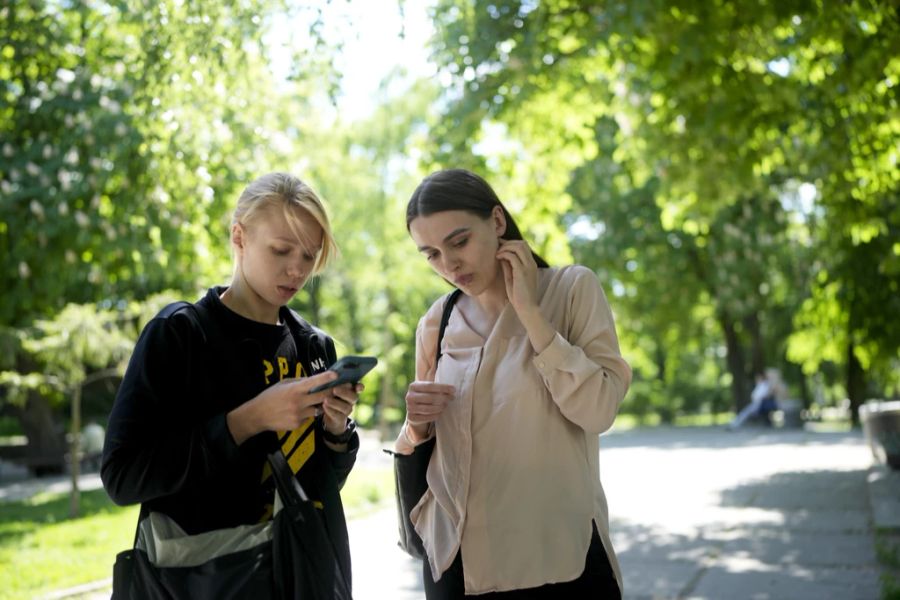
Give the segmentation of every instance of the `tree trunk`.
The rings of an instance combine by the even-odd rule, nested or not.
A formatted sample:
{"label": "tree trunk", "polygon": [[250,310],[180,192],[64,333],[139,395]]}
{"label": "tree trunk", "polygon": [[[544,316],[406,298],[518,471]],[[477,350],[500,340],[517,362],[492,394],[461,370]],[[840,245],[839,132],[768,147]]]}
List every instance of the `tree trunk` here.
{"label": "tree trunk", "polygon": [[[379,390],[374,399],[373,412],[373,422],[377,427],[382,440],[388,439],[392,436],[391,425],[387,420],[386,409],[392,408],[398,404],[393,387],[393,376],[390,360],[385,360]],[[395,341],[391,330],[386,321],[382,330],[382,345],[387,359],[388,350],[394,347]],[[397,309],[390,289],[386,289],[387,301],[386,316],[392,314]],[[389,271],[385,265],[385,272]]]}
{"label": "tree trunk", "polygon": [[813,402],[812,394],[809,385],[807,378],[803,372],[798,366],[794,370],[796,373],[799,381],[801,401],[804,409],[809,409]]}
{"label": "tree trunk", "polygon": [[307,288],[308,290],[309,303],[308,308],[308,315],[305,315],[307,319],[311,324],[318,325],[319,321],[320,304],[319,300],[320,286],[318,279],[314,279]]}
{"label": "tree trunk", "polygon": [[80,491],[79,487],[80,465],[80,458],[81,406],[82,386],[80,382],[74,386],[71,410],[71,421],[70,466],[71,477],[70,508],[69,514],[70,518],[78,517],[80,505]]}
{"label": "tree trunk", "polygon": [[744,352],[733,320],[725,314],[720,314],[720,323],[722,327],[726,343],[727,355],[726,359],[728,369],[732,377],[731,389],[733,398],[733,405],[737,413],[747,404],[749,395],[745,370],[745,363]]}
{"label": "tree trunk", "polygon": [[760,325],[758,312],[754,312],[744,319],[744,325],[751,337],[751,360],[752,374],[762,373],[767,366],[764,343]]}
{"label": "tree trunk", "polygon": [[361,326],[360,327],[358,305],[351,282],[344,277],[341,283],[341,287],[343,294],[343,301],[347,311],[351,346],[354,352],[358,354],[363,350]]}
{"label": "tree trunk", "polygon": [[666,358],[667,358],[665,350],[661,343],[656,343],[655,360],[658,372],[656,377],[665,385],[666,367]]}
{"label": "tree trunk", "polygon": [[854,427],[858,427],[860,424],[858,410],[864,400],[866,386],[865,379],[865,372],[855,355],[853,342],[849,342],[847,349],[847,369],[846,382],[847,394],[850,404],[851,419]]}

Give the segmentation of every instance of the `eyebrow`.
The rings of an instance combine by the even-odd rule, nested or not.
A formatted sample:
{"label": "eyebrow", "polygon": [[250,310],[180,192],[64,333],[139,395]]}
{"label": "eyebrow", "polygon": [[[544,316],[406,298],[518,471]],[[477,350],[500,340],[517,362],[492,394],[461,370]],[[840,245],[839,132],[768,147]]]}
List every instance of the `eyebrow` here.
{"label": "eyebrow", "polygon": [[[447,242],[454,237],[458,235],[469,231],[469,227],[460,227],[453,231],[443,238],[442,242]],[[420,252],[426,250],[431,249],[431,247],[426,245],[427,246],[418,246],[418,249]]]}
{"label": "eyebrow", "polygon": [[[274,240],[294,246],[299,246],[306,251],[309,251],[308,245],[304,243],[300,240],[296,238],[292,238],[281,236],[276,236]],[[318,246],[313,249],[313,253],[316,254],[322,250],[322,246]]]}

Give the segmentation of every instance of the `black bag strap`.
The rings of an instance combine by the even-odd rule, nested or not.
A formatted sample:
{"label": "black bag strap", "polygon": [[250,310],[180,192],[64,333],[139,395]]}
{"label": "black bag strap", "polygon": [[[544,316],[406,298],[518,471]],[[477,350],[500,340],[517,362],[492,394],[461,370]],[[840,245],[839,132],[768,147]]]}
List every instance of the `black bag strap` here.
{"label": "black bag strap", "polygon": [[294,475],[284,455],[281,451],[276,451],[268,455],[268,462],[271,468],[276,487],[281,498],[282,502],[285,506],[297,506],[310,500],[301,485]]}
{"label": "black bag strap", "polygon": [[[277,490],[285,507],[296,507],[310,501],[302,486],[294,475],[282,451],[276,451],[268,455],[267,459],[271,468]],[[344,561],[334,542],[327,533],[328,527],[318,509],[312,509],[316,519],[326,533],[325,537],[330,545],[331,555],[334,559],[335,571],[335,585],[336,597],[350,597],[350,579],[344,575],[350,573],[349,564]]]}
{"label": "black bag strap", "polygon": [[435,357],[435,366],[442,356],[441,344],[453,307],[462,294],[462,290],[456,288],[448,297],[444,306],[440,323]]}
{"label": "black bag strap", "polygon": [[[435,364],[436,366],[442,355],[441,343],[454,306],[462,294],[462,290],[457,288],[448,296],[443,308],[436,345]],[[391,449],[383,449],[382,451],[395,457],[402,456],[395,454]],[[426,448],[422,448],[430,455],[433,444],[433,438],[431,444]],[[421,445],[424,446],[427,442]]]}
{"label": "black bag strap", "polygon": [[[309,343],[309,347],[317,347],[325,361],[326,368],[332,365],[336,360],[336,350],[333,340],[325,333],[303,319],[297,312],[289,308],[286,312],[288,316],[285,320],[294,339],[297,347],[297,351],[300,352],[300,342],[303,338],[304,330],[308,331]],[[314,361],[310,355],[310,364]]]}

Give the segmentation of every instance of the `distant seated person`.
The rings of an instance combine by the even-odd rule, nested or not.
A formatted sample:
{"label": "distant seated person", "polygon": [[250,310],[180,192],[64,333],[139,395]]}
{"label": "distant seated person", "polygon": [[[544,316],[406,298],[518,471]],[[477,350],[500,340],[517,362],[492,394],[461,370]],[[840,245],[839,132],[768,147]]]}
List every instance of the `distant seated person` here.
{"label": "distant seated person", "polygon": [[757,373],[755,386],[751,393],[751,402],[739,412],[729,425],[732,430],[739,428],[751,419],[756,419],[765,426],[772,426],[771,413],[778,409],[777,398],[782,387],[777,369],[769,369],[764,373]]}
{"label": "distant seated person", "polygon": [[80,439],[82,455],[82,463],[85,471],[99,471],[100,462],[105,435],[105,429],[93,420],[83,428]]}

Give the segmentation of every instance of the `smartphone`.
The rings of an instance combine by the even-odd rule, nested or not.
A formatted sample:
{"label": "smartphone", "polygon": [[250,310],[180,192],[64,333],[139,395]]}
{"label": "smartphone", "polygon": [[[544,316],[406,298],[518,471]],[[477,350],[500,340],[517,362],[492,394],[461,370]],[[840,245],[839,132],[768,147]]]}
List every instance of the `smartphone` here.
{"label": "smartphone", "polygon": [[355,356],[349,355],[343,357],[330,366],[329,370],[334,371],[338,374],[338,378],[330,382],[317,386],[309,391],[309,393],[316,393],[344,383],[356,383],[377,364],[377,358],[368,356]]}

